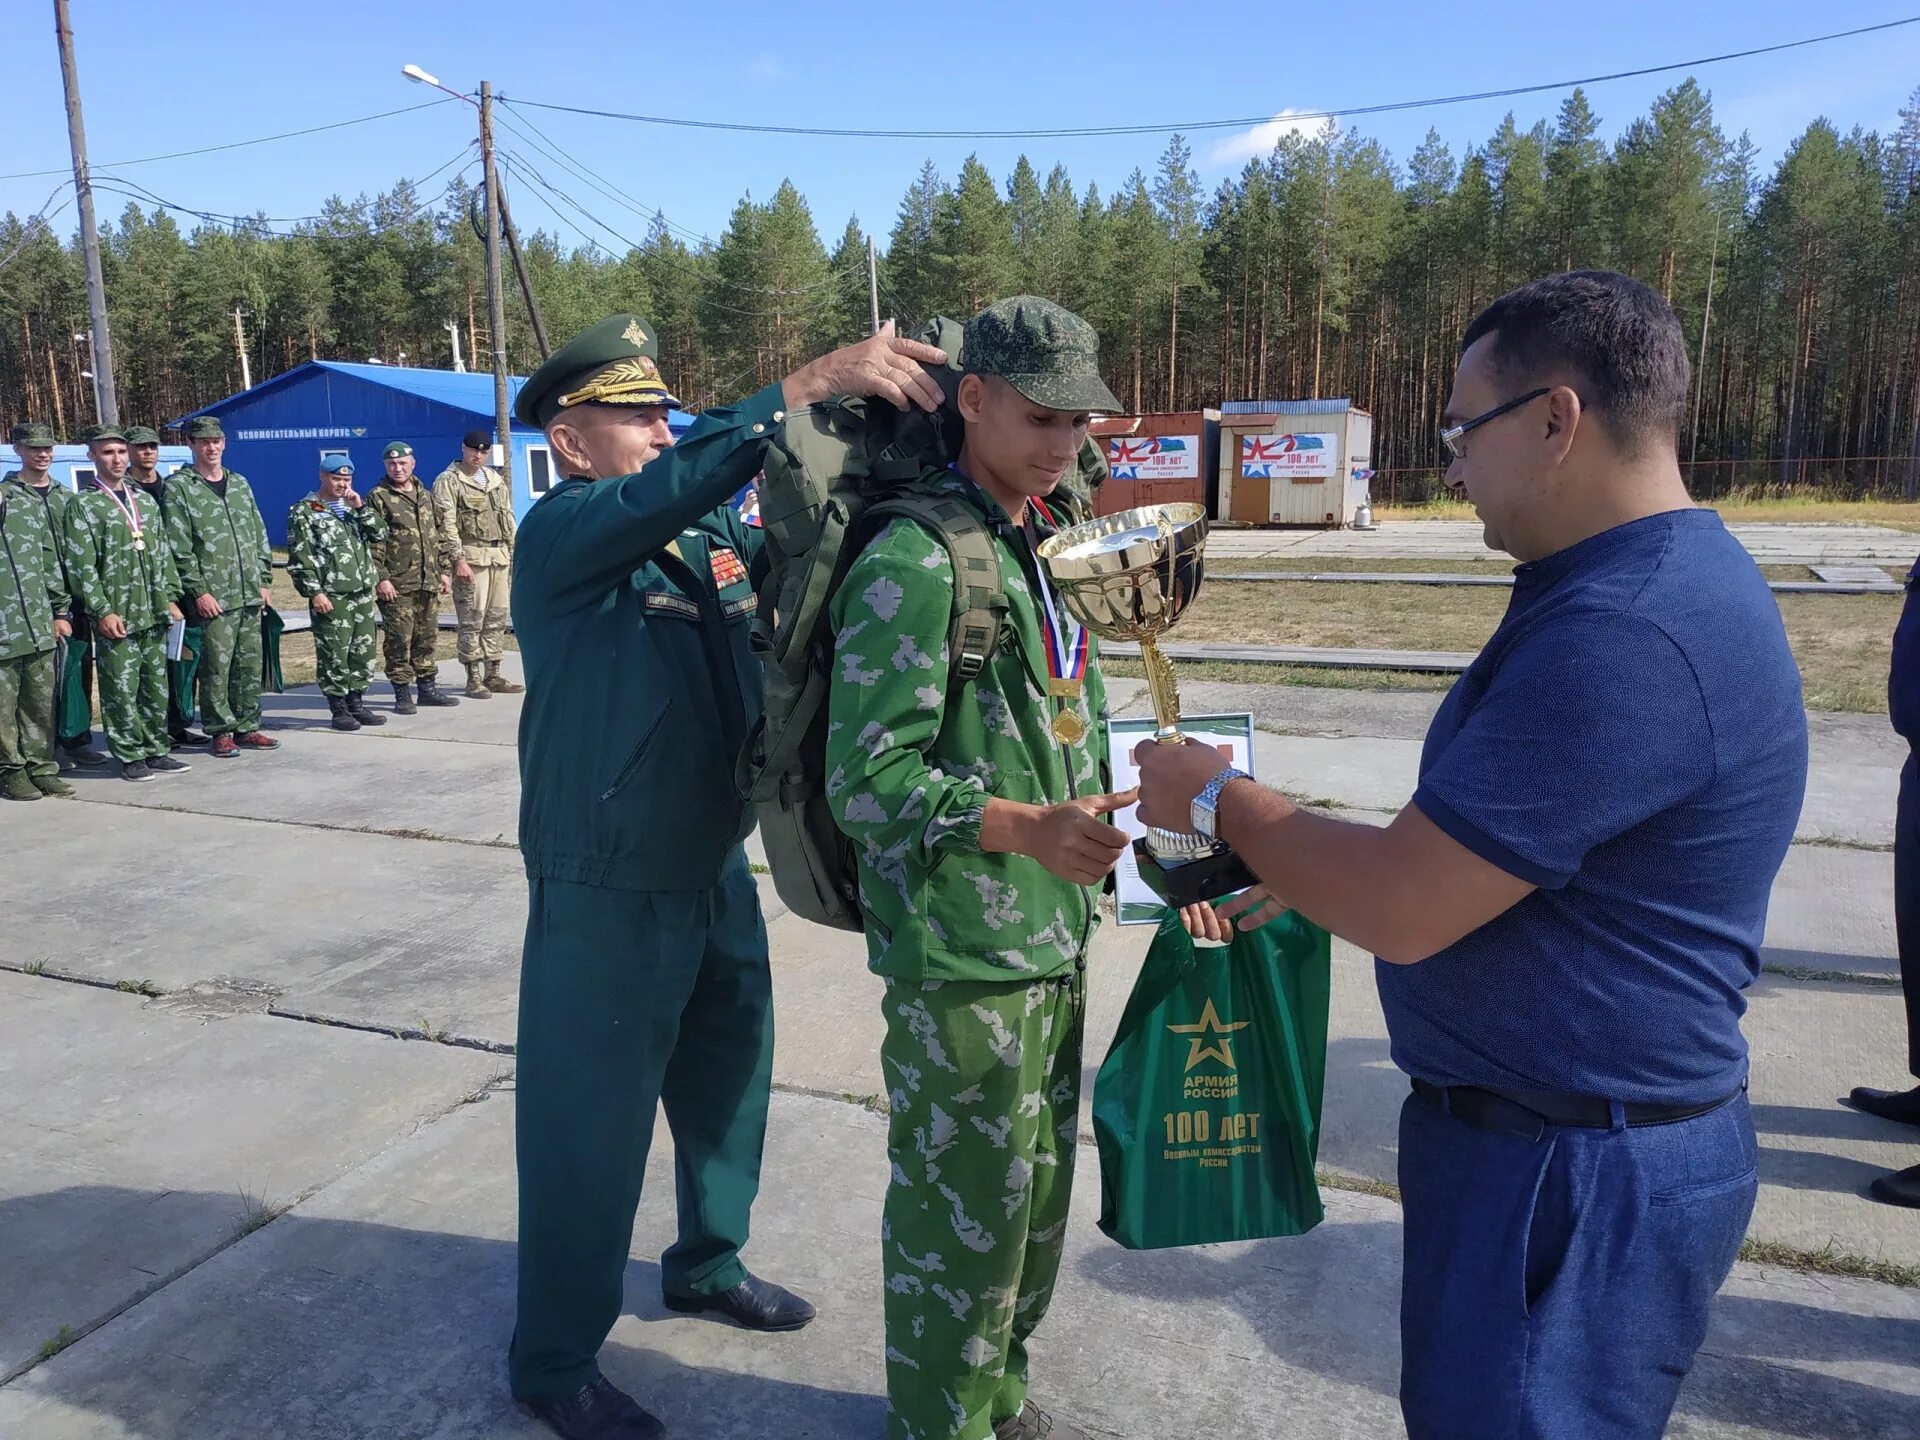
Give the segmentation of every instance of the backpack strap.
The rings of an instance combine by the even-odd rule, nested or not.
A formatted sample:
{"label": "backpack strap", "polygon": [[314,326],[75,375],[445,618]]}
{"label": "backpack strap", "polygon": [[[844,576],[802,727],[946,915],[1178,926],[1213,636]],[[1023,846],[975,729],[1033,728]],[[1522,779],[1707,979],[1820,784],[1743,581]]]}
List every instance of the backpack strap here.
{"label": "backpack strap", "polygon": [[[879,522],[896,517],[912,519],[936,534],[947,549],[954,574],[952,618],[948,641],[950,680],[966,683],[977,678],[996,651],[1009,610],[998,552],[992,537],[976,511],[954,496],[911,489],[892,494],[874,504],[867,513],[869,520]],[[866,533],[877,535],[877,527]]]}

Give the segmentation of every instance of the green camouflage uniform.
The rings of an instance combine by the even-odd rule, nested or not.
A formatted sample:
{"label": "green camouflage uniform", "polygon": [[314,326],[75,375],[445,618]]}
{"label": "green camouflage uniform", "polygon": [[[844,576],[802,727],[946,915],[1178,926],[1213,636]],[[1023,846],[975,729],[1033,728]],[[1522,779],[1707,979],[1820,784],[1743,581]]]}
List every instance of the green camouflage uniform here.
{"label": "green camouflage uniform", "polygon": [[[65,511],[64,536],[72,581],[95,623],[115,615],[125,624],[125,635],[118,640],[96,632],[97,664],[103,722],[111,754],[124,765],[168,754],[165,636],[181,585],[160,513],[135,487],[125,485],[117,500],[99,485],[80,493]],[[143,525],[137,537],[121,508],[124,504]]]}
{"label": "green camouflage uniform", "polygon": [[437,674],[436,654],[445,548],[430,491],[415,477],[404,489],[383,478],[368,495],[366,505],[377,511],[387,526],[387,537],[372,547],[379,580],[390,582],[397,593],[395,600],[378,602],[384,633],[384,666],[386,677],[396,685],[411,683],[420,676],[432,678]]}
{"label": "green camouflage uniform", "polygon": [[52,754],[56,676],[53,619],[70,615],[70,600],[60,544],[48,521],[48,511],[37,492],[15,476],[0,484],[0,784],[21,773],[31,780],[53,780],[59,770]]}
{"label": "green camouflage uniform", "polygon": [[[1036,567],[1027,536],[967,482],[939,471],[927,478],[978,507],[996,534],[1013,630],[972,686],[950,691],[945,638],[953,607],[953,574],[944,544],[914,521],[894,521],[855,563],[832,603],[837,640],[828,747],[828,792],[840,824],[858,848],[871,968],[887,979],[882,1066],[892,1105],[888,1137],[893,1173],[883,1223],[888,1385],[895,1437],[980,1436],[1021,1409],[1026,1387],[1026,1340],[1047,1310],[1062,1251],[1078,1124],[1085,951],[1096,924],[1095,892],[1057,877],[1031,857],[980,852],[980,832],[988,796],[1042,805],[1103,791],[1104,691],[1094,664],[1076,701],[1051,701]],[[1049,732],[1052,713],[1070,704],[1086,726],[1082,743],[1062,746]]]}
{"label": "green camouflage uniform", "polygon": [[166,522],[183,594],[193,598],[210,593],[223,608],[223,614],[209,621],[190,610],[188,618],[201,628],[201,709],[204,726],[212,736],[248,734],[259,729],[262,662],[261,591],[272,584],[271,551],[264,523],[249,483],[236,470],[224,469],[225,495],[221,495],[190,465],[168,476]]}
{"label": "green camouflage uniform", "polygon": [[[168,661],[169,695],[167,725],[170,736],[179,737],[191,728],[195,713],[195,681],[197,677],[201,634],[194,621],[193,597],[183,595],[177,599],[189,623],[184,634],[180,659]],[[142,482],[130,470],[126,481],[155,502],[164,521],[167,505],[166,478],[157,474],[153,482]]]}
{"label": "green camouflage uniform", "polygon": [[61,648],[65,657],[56,674],[56,739],[63,748],[79,748],[90,744],[94,684],[91,622],[80,603],[67,568],[63,537],[65,511],[75,498],[74,491],[56,481],[39,488],[26,483],[19,471],[8,478],[20,486],[23,495],[32,499],[40,508],[60,552],[62,584],[74,609],[70,617],[73,633]]}
{"label": "green camouflage uniform", "polygon": [[309,600],[323,593],[334,607],[329,613],[312,612],[317,678],[322,693],[334,698],[364,692],[372,680],[377,622],[373,594],[378,577],[370,547],[387,536],[386,520],[368,504],[349,509],[338,518],[316,492],[290,508],[287,525],[288,574],[300,596]]}

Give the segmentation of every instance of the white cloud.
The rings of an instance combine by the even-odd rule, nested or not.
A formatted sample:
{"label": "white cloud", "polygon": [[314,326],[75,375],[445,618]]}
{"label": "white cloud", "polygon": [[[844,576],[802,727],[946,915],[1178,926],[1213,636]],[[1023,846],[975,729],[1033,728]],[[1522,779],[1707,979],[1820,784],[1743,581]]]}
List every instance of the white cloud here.
{"label": "white cloud", "polygon": [[1269,155],[1282,137],[1289,134],[1316,135],[1326,122],[1323,118],[1309,118],[1289,107],[1271,119],[1219,142],[1208,152],[1207,161],[1214,166],[1226,166]]}
{"label": "white cloud", "polygon": [[749,67],[749,74],[754,78],[762,80],[773,80],[782,77],[785,73],[784,68],[778,59],[770,53],[762,52],[751,61]]}

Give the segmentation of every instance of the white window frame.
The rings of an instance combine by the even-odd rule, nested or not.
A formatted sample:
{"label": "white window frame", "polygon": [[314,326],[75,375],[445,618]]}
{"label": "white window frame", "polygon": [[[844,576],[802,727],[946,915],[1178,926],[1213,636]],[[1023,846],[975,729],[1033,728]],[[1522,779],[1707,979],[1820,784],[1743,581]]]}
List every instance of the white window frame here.
{"label": "white window frame", "polygon": [[[536,499],[550,491],[554,482],[553,464],[549,445],[541,444],[530,444],[525,447],[527,463],[528,488],[530,496]],[[546,475],[545,484],[537,484],[534,457],[537,452],[542,457],[545,467]]]}
{"label": "white window frame", "polygon": [[70,475],[73,488],[76,492],[90,482],[97,482],[98,474],[96,465],[75,463],[71,468]]}

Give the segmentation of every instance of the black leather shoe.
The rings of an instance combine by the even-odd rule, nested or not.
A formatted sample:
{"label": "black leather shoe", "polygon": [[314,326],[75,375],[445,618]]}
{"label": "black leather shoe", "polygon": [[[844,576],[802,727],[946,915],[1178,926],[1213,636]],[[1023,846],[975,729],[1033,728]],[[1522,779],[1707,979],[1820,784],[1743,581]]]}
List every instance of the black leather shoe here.
{"label": "black leather shoe", "polygon": [[1878,1177],[1869,1185],[1867,1193],[1870,1197],[1883,1203],[1909,1208],[1920,1209],[1920,1164],[1907,1169]]}
{"label": "black leather shoe", "polygon": [[210,736],[189,728],[170,735],[170,748],[205,748],[211,744]]}
{"label": "black leather shoe", "polygon": [[1920,1126],[1920,1085],[1909,1090],[1890,1091],[1867,1087],[1857,1087],[1850,1093],[1849,1103],[1855,1108],[1884,1119]]}
{"label": "black leather shoe", "polygon": [[1091,1440],[1086,1432],[1059,1422],[1028,1400],[1019,1415],[1000,1422],[993,1430],[995,1440]]}
{"label": "black leather shoe", "polygon": [[569,1397],[525,1399],[520,1403],[566,1440],[660,1440],[668,1434],[661,1420],[640,1407],[634,1400],[602,1377]]}
{"label": "black leather shoe", "polygon": [[99,750],[85,744],[71,747],[60,746],[60,758],[73,765],[84,768],[93,768],[103,766],[107,763],[108,756]]}
{"label": "black leather shoe", "polygon": [[718,1313],[746,1329],[777,1332],[799,1330],[815,1318],[816,1311],[813,1305],[782,1287],[749,1275],[747,1279],[732,1288],[714,1295],[663,1296],[666,1308],[681,1313]]}

